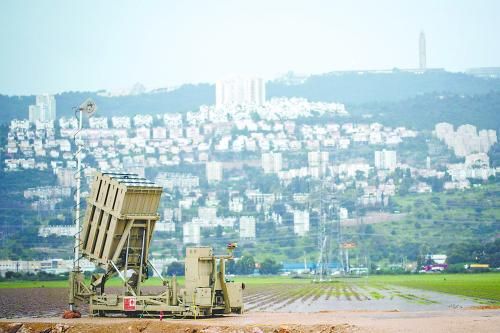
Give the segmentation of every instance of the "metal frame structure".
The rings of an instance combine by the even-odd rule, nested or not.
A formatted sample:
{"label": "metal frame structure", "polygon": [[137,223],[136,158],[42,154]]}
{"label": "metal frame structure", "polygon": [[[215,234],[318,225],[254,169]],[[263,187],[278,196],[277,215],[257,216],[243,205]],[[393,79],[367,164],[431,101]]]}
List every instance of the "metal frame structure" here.
{"label": "metal frame structure", "polygon": [[[69,277],[69,308],[73,310],[77,301],[89,303],[90,315],[104,315],[114,313],[125,314],[129,316],[156,316],[161,315],[188,316],[205,316],[235,312],[242,313],[243,309],[242,297],[243,283],[226,282],[225,273],[225,261],[232,259],[231,247],[229,255],[214,256],[210,247],[187,248],[186,265],[185,263],[186,281],[185,288],[180,289],[174,276],[171,281],[165,280],[148,259],[148,255],[155,224],[159,217],[157,212],[163,188],[135,174],[117,173],[96,173],[89,197],[79,241],[80,254],[103,269],[104,273],[93,274],[90,283],[86,283],[83,274],[77,265]],[[158,274],[163,281],[164,290],[160,294],[148,295],[143,292],[142,284],[148,277],[150,268]],[[118,276],[122,282],[122,291],[119,295],[106,293],[106,282],[114,276]]]}

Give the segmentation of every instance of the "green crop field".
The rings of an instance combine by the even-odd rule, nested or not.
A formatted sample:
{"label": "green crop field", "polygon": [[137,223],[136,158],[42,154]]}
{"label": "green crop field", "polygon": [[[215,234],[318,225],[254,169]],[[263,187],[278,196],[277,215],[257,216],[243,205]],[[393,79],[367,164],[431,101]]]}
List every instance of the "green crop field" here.
{"label": "green crop field", "polygon": [[369,281],[373,283],[391,284],[418,289],[428,290],[466,296],[490,300],[500,303],[500,273],[489,273],[485,274],[431,274],[409,275],[383,276],[369,276]]}
{"label": "green crop field", "polygon": [[[341,278],[333,280],[343,285],[352,285],[370,287],[375,287],[387,285],[394,285],[417,289],[460,295],[492,301],[500,304],[500,273],[488,273],[486,274],[430,274],[408,275],[389,275],[371,276],[351,279]],[[249,287],[254,288],[264,287],[271,284],[299,285],[310,284],[312,280],[306,279],[291,279],[287,277],[238,277],[237,280],[245,282]],[[372,298],[377,298],[376,293]]]}

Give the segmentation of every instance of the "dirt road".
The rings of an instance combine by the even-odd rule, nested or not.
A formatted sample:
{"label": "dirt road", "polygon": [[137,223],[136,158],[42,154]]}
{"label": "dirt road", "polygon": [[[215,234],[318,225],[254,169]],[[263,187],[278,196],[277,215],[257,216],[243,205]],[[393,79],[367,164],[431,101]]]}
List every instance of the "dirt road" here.
{"label": "dirt road", "polygon": [[86,318],[66,320],[58,318],[20,318],[0,321],[0,332],[8,332],[15,323],[22,326],[18,332],[72,332],[95,333],[99,332],[108,333],[113,332],[134,333],[138,332],[149,333],[163,332],[196,333],[260,333],[275,332],[279,333],[326,332],[442,332],[498,332],[500,325],[500,309],[461,309],[454,310],[423,312],[341,311],[329,311],[309,313],[282,313],[256,312],[232,316],[197,320],[187,319],[180,320],[166,319],[162,321],[158,319],[93,318]]}

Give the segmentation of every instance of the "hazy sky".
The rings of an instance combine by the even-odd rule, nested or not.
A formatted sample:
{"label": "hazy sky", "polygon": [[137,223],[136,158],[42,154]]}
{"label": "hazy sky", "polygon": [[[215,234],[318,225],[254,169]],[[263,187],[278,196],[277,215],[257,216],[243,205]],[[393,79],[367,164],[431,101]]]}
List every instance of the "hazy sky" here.
{"label": "hazy sky", "polygon": [[421,29],[427,34],[427,67],[443,67],[452,70],[483,66],[500,66],[500,1],[478,1],[442,0],[290,1],[255,0],[245,1],[122,1],[43,1],[1,0],[0,8],[0,94],[54,93],[69,90],[120,89],[141,81],[147,88],[171,86],[189,82],[210,82],[232,75],[257,75],[270,79],[290,70],[304,74],[353,69],[413,68],[418,66],[418,36]]}

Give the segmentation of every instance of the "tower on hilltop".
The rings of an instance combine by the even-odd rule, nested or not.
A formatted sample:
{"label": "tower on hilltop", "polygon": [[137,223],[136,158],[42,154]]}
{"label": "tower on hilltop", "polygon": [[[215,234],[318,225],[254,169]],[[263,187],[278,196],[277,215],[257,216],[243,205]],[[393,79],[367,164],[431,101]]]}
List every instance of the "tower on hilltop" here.
{"label": "tower on hilltop", "polygon": [[420,32],[419,43],[419,69],[422,70],[426,70],[426,42],[425,35],[423,31]]}

